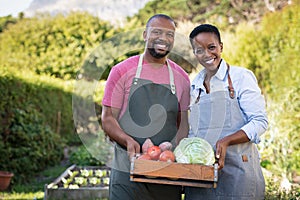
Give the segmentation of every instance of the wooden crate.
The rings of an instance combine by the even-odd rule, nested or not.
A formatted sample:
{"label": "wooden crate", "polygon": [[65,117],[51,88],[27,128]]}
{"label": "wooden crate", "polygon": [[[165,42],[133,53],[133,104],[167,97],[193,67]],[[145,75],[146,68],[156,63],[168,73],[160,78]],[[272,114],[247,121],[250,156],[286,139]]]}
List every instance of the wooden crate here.
{"label": "wooden crate", "polygon": [[131,163],[130,176],[130,180],[137,182],[143,182],[164,184],[177,185],[198,187],[211,188],[217,188],[218,172],[218,166],[217,162],[214,166],[209,166],[197,164],[186,164],[173,162],[167,162],[148,160],[143,160],[133,159]]}

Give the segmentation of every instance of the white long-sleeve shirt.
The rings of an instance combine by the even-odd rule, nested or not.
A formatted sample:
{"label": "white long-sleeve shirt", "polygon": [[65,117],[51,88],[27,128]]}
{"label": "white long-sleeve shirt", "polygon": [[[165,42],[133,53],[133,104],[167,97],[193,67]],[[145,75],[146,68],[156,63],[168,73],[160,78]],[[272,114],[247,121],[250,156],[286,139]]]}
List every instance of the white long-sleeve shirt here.
{"label": "white long-sleeve shirt", "polygon": [[[256,143],[260,143],[260,137],[266,130],[268,126],[268,121],[265,108],[265,101],[261,93],[261,91],[257,83],[257,80],[254,74],[249,69],[234,66],[230,66],[230,75],[232,82],[239,104],[241,110],[244,118],[247,123],[241,128],[247,135],[251,142]],[[210,83],[210,93],[227,90],[228,92],[227,67],[226,61],[222,60],[219,68],[216,74],[211,78]],[[206,71],[204,68],[194,79],[191,84],[191,103],[194,103],[199,94],[199,89],[202,90],[200,98],[204,95],[208,95],[205,88],[203,84],[205,77]]]}

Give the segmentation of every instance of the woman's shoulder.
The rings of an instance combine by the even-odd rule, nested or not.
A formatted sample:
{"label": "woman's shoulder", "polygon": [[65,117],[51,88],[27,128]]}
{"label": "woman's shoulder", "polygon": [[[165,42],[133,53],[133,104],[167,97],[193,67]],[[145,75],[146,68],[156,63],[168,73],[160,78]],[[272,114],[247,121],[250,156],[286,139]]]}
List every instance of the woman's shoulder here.
{"label": "woman's shoulder", "polygon": [[234,74],[240,77],[246,76],[250,75],[251,76],[255,75],[254,74],[252,70],[244,67],[238,66],[230,66],[230,74]]}
{"label": "woman's shoulder", "polygon": [[257,83],[257,79],[253,71],[247,68],[238,66],[232,66],[230,70],[230,75],[234,82],[235,81],[236,81],[240,83],[245,82],[253,82]]}

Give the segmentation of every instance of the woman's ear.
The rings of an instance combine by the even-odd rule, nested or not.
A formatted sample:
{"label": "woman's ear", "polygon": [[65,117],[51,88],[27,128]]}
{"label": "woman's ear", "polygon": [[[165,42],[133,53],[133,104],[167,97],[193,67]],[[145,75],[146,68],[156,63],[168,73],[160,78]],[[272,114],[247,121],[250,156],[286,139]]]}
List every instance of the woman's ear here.
{"label": "woman's ear", "polygon": [[221,41],[220,45],[221,49],[221,53],[223,50],[223,43]]}

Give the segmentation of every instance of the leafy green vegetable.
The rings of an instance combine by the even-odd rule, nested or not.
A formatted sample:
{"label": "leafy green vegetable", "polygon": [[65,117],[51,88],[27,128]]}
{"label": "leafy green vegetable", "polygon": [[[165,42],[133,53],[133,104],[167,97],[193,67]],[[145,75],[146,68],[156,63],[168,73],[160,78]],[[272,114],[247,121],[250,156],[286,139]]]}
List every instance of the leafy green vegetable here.
{"label": "leafy green vegetable", "polygon": [[214,151],[212,147],[206,140],[200,138],[194,137],[190,137],[192,138],[185,138],[180,141],[179,145],[175,148],[174,152],[176,160],[179,163],[187,163],[198,164],[209,165],[213,165],[215,161]]}

